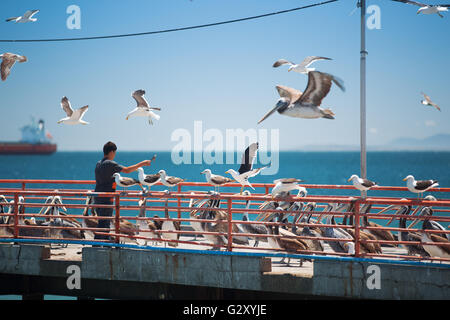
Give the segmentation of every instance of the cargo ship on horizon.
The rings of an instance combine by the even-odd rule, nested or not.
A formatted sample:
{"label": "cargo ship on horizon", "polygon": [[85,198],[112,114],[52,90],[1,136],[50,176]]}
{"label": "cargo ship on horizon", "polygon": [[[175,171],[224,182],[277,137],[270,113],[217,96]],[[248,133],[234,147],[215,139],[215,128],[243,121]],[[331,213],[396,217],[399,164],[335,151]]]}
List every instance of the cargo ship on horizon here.
{"label": "cargo ship on horizon", "polygon": [[45,125],[42,119],[36,123],[33,118],[31,124],[25,126],[20,129],[21,131],[22,137],[20,141],[14,142],[13,141],[9,142],[0,141],[0,155],[19,154],[29,155],[32,154],[51,154],[57,151],[57,145],[51,141],[53,138],[50,133],[45,130]]}

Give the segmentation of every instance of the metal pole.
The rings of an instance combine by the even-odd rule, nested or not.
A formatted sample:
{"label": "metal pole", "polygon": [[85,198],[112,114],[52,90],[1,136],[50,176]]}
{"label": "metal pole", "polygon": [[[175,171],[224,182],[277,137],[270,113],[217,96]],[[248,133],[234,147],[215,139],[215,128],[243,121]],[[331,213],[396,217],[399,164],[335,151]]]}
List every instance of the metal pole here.
{"label": "metal pole", "polygon": [[[361,178],[365,179],[367,178],[366,155],[366,57],[367,53],[365,45],[366,15],[366,0],[360,0],[359,4],[361,11],[361,35],[360,68],[360,149],[360,162]],[[362,197],[365,198],[366,196],[366,192],[362,192]]]}

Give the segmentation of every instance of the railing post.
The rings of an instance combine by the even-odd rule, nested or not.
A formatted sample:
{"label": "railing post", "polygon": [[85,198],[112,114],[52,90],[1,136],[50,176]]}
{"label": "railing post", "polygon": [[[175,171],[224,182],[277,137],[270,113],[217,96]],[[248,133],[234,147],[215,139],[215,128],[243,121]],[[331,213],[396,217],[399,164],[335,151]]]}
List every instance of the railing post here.
{"label": "railing post", "polygon": [[22,190],[25,190],[25,187],[26,183],[24,182],[22,182]]}
{"label": "railing post", "polygon": [[[181,204],[181,200],[180,197],[177,197],[177,204],[178,208],[180,208]],[[180,195],[181,191],[181,184],[178,184],[177,187],[178,192]],[[178,214],[178,219],[182,218],[181,217],[181,211],[180,209],[177,210]]]}
{"label": "railing post", "polygon": [[355,204],[354,210],[355,236],[355,257],[359,257],[360,255],[360,212],[359,214],[360,209],[360,205],[359,201],[356,201]]}
{"label": "railing post", "polygon": [[230,197],[227,202],[228,208],[228,238],[227,251],[232,251],[232,234],[231,236],[232,230],[232,200]]}
{"label": "railing post", "polygon": [[18,238],[19,233],[18,226],[18,204],[19,196],[16,192],[14,195],[14,238]]}
{"label": "railing post", "polygon": [[[115,231],[116,235],[120,233],[120,195],[116,195],[115,202]],[[118,243],[120,243],[120,237],[118,236],[116,236],[115,242]]]}

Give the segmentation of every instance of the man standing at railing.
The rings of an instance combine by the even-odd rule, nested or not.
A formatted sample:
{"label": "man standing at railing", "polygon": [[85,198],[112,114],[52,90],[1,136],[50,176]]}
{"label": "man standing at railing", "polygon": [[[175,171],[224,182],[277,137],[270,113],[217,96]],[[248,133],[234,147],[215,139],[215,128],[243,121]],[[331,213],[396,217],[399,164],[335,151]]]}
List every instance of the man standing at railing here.
{"label": "man standing at railing", "polygon": [[[121,172],[126,173],[130,173],[135,171],[142,166],[148,166],[151,164],[151,160],[145,160],[128,167],[123,166],[114,161],[116,155],[117,147],[113,142],[109,141],[103,147],[103,151],[104,155],[103,159],[98,162],[95,169],[95,175],[96,183],[95,192],[115,192],[116,188],[116,184],[114,180],[113,174]],[[112,217],[113,208],[95,208],[98,216]],[[113,204],[113,197],[95,197],[95,204]],[[110,220],[99,220],[98,224],[98,228],[110,228]],[[109,236],[95,234],[94,239],[105,239],[109,240]]]}

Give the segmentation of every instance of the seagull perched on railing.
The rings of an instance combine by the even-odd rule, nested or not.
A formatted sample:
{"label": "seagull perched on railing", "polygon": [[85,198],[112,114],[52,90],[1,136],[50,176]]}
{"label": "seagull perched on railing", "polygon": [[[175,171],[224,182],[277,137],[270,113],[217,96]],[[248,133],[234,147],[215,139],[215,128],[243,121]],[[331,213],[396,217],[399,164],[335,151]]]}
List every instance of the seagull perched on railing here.
{"label": "seagull perched on railing", "polygon": [[27,61],[27,57],[16,54],[10,53],[4,53],[0,55],[0,58],[2,58],[2,62],[0,68],[1,77],[2,81],[5,81],[7,77],[8,77],[12,68],[16,62],[22,63]]}
{"label": "seagull perched on railing", "polygon": [[60,119],[57,123],[64,123],[72,125],[81,124],[85,125],[89,124],[89,123],[83,120],[82,119],[82,118],[87,111],[88,109],[88,105],[82,107],[74,111],[71,107],[71,105],[69,100],[65,95],[61,100],[61,107],[65,112],[68,116],[65,118]]}
{"label": "seagull perched on railing", "polygon": [[237,173],[234,169],[230,169],[225,173],[229,173],[236,181],[242,185],[240,193],[242,195],[243,189],[246,185],[250,187],[254,190],[253,186],[249,183],[248,179],[257,175],[263,169],[268,167],[264,167],[253,169],[253,163],[256,157],[259,145],[259,143],[255,142],[257,143],[253,143],[247,147],[242,157],[241,165]]}
{"label": "seagull perched on railing", "polygon": [[287,72],[291,71],[298,72],[296,73],[306,74],[311,71],[315,71],[315,68],[308,68],[312,63],[318,60],[332,60],[331,58],[316,56],[307,56],[299,65],[284,59],[280,59],[276,61],[273,65],[274,68],[276,68],[286,64],[290,65]]}
{"label": "seagull perched on railing", "polygon": [[113,176],[117,185],[122,187],[125,188],[131,187],[137,185],[139,185],[144,191],[144,189],[138,180],[128,177],[123,177],[118,173],[114,173]]}
{"label": "seagull perched on railing", "polygon": [[274,108],[267,113],[262,119],[258,121],[258,124],[262,122],[276,111],[281,114],[292,117],[308,119],[324,118],[329,119],[334,119],[334,113],[329,109],[324,109],[320,107],[322,100],[326,97],[330,90],[333,82],[343,91],[345,91],[342,80],[330,74],[317,71],[308,72],[308,83],[304,92],[302,93],[298,90],[282,86],[278,86],[276,87],[281,97],[277,102]]}
{"label": "seagull perched on railing", "polygon": [[165,171],[166,170],[160,170],[159,173],[161,177],[161,182],[170,189],[182,182],[186,180],[178,177],[170,176],[168,176]]}
{"label": "seagull perched on railing", "polygon": [[147,101],[144,96],[145,95],[145,91],[141,89],[140,90],[133,91],[132,96],[135,100],[137,104],[136,108],[134,109],[127,115],[126,119],[127,121],[130,117],[141,116],[147,116],[148,118],[149,124],[153,125],[152,119],[159,120],[160,118],[161,117],[150,110],[161,110],[160,108],[152,107],[150,107]]}
{"label": "seagull perched on railing", "polygon": [[422,3],[409,0],[391,0],[394,1],[399,2],[407,4],[415,5],[420,7],[417,12],[418,15],[419,13],[426,14],[438,14],[442,19],[443,17],[440,12],[448,11],[448,9],[450,6],[450,4],[442,4],[436,5],[424,4]]}
{"label": "seagull perched on railing", "polygon": [[[205,169],[205,170],[201,172],[201,174],[205,174],[207,182],[212,185],[213,185],[216,192],[219,192],[219,187],[228,183],[230,183],[234,181],[234,180],[227,177],[219,176],[221,175],[212,174],[211,170],[209,169]],[[217,187],[217,191],[216,189]]]}
{"label": "seagull perched on railing", "polygon": [[416,181],[412,175],[409,175],[403,179],[403,181],[407,181],[407,187],[411,192],[419,194],[418,195],[418,197],[428,190],[435,187],[439,186],[438,181],[436,180],[422,180]]}
{"label": "seagull perched on railing", "polygon": [[162,176],[158,173],[154,174],[145,174],[143,168],[138,168],[138,178],[140,183],[149,187],[149,188],[160,181],[161,177]]}
{"label": "seagull perched on railing", "polygon": [[15,21],[15,23],[20,23],[33,22],[37,21],[37,18],[33,18],[33,16],[39,12],[39,10],[29,10],[25,12],[23,16],[13,17],[6,19],[6,22],[13,21]]}
{"label": "seagull perched on railing", "polygon": [[355,174],[354,174],[347,180],[352,182],[355,188],[361,191],[366,191],[370,189],[375,186],[378,186],[376,182],[371,181],[367,179],[363,179],[359,177]]}

